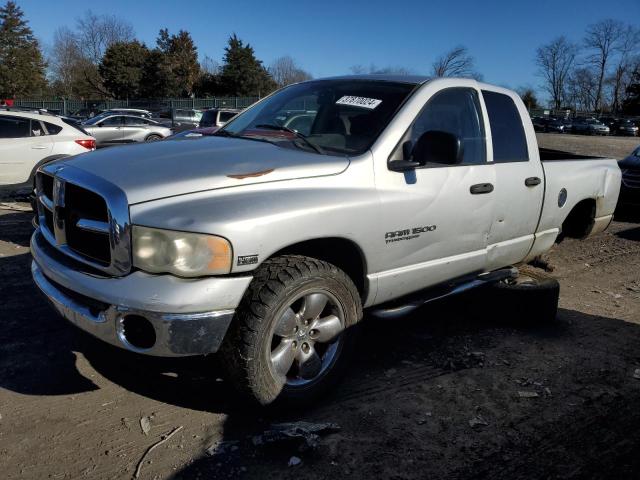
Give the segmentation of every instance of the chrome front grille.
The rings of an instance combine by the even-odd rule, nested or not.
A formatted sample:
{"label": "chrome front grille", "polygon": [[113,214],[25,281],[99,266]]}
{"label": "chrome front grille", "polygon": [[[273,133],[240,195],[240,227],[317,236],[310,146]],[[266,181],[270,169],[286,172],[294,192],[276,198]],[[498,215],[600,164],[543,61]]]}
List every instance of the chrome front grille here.
{"label": "chrome front grille", "polygon": [[112,275],[124,275],[130,271],[131,264],[129,214],[126,197],[120,189],[102,179],[82,170],[67,166],[55,164],[43,167],[38,173],[36,179],[36,191],[38,202],[38,221],[42,234],[48,242],[67,255],[86,264]]}
{"label": "chrome front grille", "polygon": [[636,170],[626,169],[628,170],[623,170],[622,175],[622,182],[626,187],[631,188],[640,188],[640,170]]}

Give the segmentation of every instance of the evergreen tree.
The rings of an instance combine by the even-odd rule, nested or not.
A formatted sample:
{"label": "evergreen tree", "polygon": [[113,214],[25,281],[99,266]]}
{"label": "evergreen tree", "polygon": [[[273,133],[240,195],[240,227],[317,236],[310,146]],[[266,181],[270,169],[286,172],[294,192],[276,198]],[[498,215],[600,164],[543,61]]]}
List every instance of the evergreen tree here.
{"label": "evergreen tree", "polygon": [[275,89],[276,85],[269,73],[263,66],[261,61],[256,58],[252,47],[248,44],[245,46],[242,41],[234,34],[229,38],[228,45],[225,49],[224,63],[222,70],[220,81],[223,89],[228,95],[245,96],[252,96],[254,95],[263,96]]}
{"label": "evergreen tree", "polygon": [[162,98],[175,96],[178,89],[177,84],[177,80],[173,73],[171,64],[168,56],[160,49],[154,49],[149,52],[144,63],[140,88],[140,95],[144,98]]}
{"label": "evergreen tree", "polygon": [[114,97],[121,99],[133,98],[140,94],[141,86],[141,82],[145,65],[149,52],[146,46],[136,40],[129,42],[117,42],[108,47],[99,66],[99,72],[103,80],[103,84]]}
{"label": "evergreen tree", "polygon": [[41,93],[46,86],[45,71],[46,65],[41,52],[39,43],[23,18],[24,14],[14,1],[8,1],[4,7],[0,7],[0,98],[4,98]]}
{"label": "evergreen tree", "polygon": [[172,72],[176,79],[175,84],[176,84],[179,95],[191,95],[193,91],[193,87],[197,79],[200,72],[200,66],[198,62],[197,49],[189,33],[182,30],[176,35],[172,35],[169,42],[168,56],[172,67]]}
{"label": "evergreen tree", "polygon": [[178,34],[172,36],[166,28],[160,30],[156,41],[157,47],[153,52],[152,58],[153,62],[148,62],[145,81],[150,83],[144,87],[154,97],[159,96],[158,92],[163,92],[168,96],[187,96],[192,94],[200,73],[200,68],[197,55],[197,49],[189,32],[181,30]]}

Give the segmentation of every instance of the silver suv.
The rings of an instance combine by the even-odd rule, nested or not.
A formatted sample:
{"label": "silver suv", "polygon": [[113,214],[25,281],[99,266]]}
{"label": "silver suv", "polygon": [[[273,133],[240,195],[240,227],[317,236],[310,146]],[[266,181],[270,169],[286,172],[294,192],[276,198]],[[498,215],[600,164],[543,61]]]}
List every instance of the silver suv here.
{"label": "silver suv", "polygon": [[82,126],[89,134],[95,138],[98,147],[106,145],[162,140],[172,134],[171,129],[153,120],[132,115],[107,115],[105,116],[98,116],[83,122]]}

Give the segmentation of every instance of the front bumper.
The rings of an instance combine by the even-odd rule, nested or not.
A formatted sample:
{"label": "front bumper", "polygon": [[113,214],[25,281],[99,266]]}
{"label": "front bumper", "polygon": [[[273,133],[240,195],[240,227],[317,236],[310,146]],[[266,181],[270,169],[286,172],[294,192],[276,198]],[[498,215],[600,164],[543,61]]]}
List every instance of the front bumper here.
{"label": "front bumper", "polygon": [[[108,277],[92,271],[65,256],[48,243],[37,229],[31,238],[32,264],[32,273],[35,283],[61,315],[82,329],[110,344],[140,353],[158,356],[176,356],[197,355],[216,352],[220,346],[238,305],[253,277],[248,276],[234,277],[209,277],[197,279],[183,279],[168,275],[152,275],[137,271],[122,277]],[[141,347],[128,340],[126,322],[140,321],[141,317],[153,327],[153,345]]]}

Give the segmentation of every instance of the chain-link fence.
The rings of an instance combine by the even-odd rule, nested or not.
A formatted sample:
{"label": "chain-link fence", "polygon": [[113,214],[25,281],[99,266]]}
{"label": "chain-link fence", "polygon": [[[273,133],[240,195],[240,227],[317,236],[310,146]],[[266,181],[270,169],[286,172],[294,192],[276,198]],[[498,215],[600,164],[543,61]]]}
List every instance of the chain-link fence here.
{"label": "chain-link fence", "polygon": [[136,108],[159,112],[166,111],[177,108],[184,109],[195,109],[218,108],[224,107],[229,108],[245,108],[256,102],[260,97],[214,97],[216,98],[146,99],[116,100],[90,99],[86,100],[64,99],[14,99],[14,106],[38,109],[45,109],[53,113],[64,115],[71,115],[84,110],[106,110],[114,108]]}

